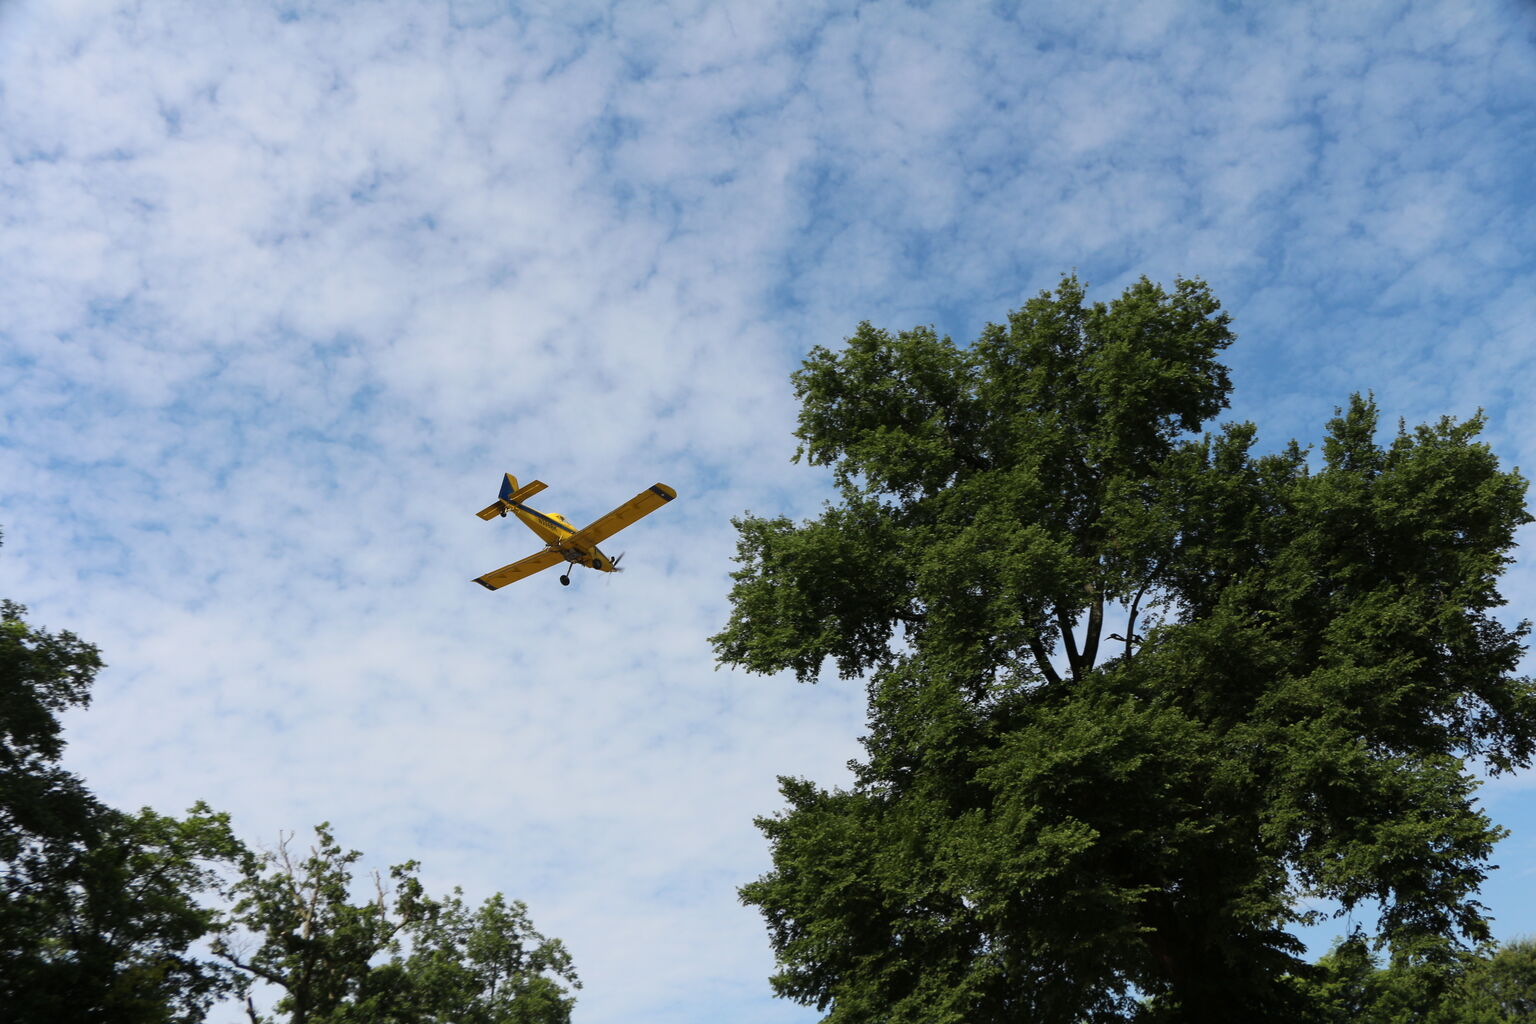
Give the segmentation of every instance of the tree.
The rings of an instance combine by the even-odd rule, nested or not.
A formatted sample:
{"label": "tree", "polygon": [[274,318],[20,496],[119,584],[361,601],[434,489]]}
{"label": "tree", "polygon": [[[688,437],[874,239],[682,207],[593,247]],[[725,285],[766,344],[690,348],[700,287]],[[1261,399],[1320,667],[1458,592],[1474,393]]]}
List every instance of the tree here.
{"label": "tree", "polygon": [[24,606],[0,601],[0,1003],[15,1019],[57,1022],[92,1021],[155,1024],[200,1021],[212,1002],[232,989],[229,973],[188,953],[215,925],[217,912],[197,904],[196,897],[219,888],[218,866],[237,848],[226,818],[199,804],[181,821],[146,809],[131,815],[104,806],[59,762],[64,746],[57,714],[68,707],[88,704],[91,683],[102,664],[97,649],[69,632],[52,633],[27,625]]}
{"label": "tree", "polygon": [[1528,938],[1505,944],[1489,958],[1477,962],[1459,978],[1435,1014],[1430,1017],[1429,1024],[1536,1024],[1536,942]]}
{"label": "tree", "polygon": [[[131,815],[106,806],[59,763],[64,749],[59,713],[89,704],[91,686],[102,664],[98,649],[69,632],[53,633],[28,625],[22,605],[0,600],[0,1020],[128,1024],[195,1024],[221,999],[241,993],[252,1021],[260,1019],[248,994],[254,977],[284,989],[276,1010],[294,1024],[566,1024],[574,1001],[565,986],[580,987],[563,945],[533,930],[524,904],[497,895],[471,911],[458,890],[442,901],[425,896],[411,862],[391,869],[392,891],[375,878],[376,898],[355,906],[350,900],[351,866],[360,854],[341,851],[324,825],[309,859],[294,863],[284,842],[273,855],[256,856],[232,834],[228,817],[199,802],[180,820],[145,809]],[[206,939],[221,962],[191,952]]]}
{"label": "tree", "polygon": [[[342,850],[324,823],[307,858],[295,860],[285,839],[274,852],[245,861],[232,917],[235,927],[214,941],[215,953],[234,967],[281,990],[274,1017],[260,1015],[248,996],[247,1013],[253,1024],[278,1020],[299,1024],[566,1024],[575,1000],[561,982],[580,988],[568,954],[558,939],[547,939],[532,928],[525,904],[496,895],[471,912],[458,890],[442,901],[427,897],[418,881],[415,861],[390,868],[390,885],[375,873],[371,898],[353,902],[353,865],[361,854]],[[250,941],[242,941],[236,929],[245,931]]]}
{"label": "tree", "polygon": [[1395,958],[1384,967],[1362,935],[1353,934],[1335,945],[1306,979],[1297,979],[1315,1009],[1317,1024],[1533,1024],[1536,1020],[1536,941],[1517,940],[1490,952],[1467,953],[1459,957],[1450,971],[1426,970],[1425,965]]}
{"label": "tree", "polygon": [[1378,445],[1375,402],[1355,395],[1328,425],[1318,468],[1298,443],[1259,455],[1252,423],[1195,436],[1227,403],[1229,320],[1202,281],[1179,280],[1171,293],[1143,279],[1110,304],[1091,304],[1070,275],[963,348],[923,327],[893,335],[863,323],[839,353],[815,347],[797,373],[799,459],[830,468],[839,499],[813,521],[742,516],[729,623],[711,640],[722,663],[814,681],[826,662],[868,684],[869,730],[851,789],[826,790],[806,780],[781,779],[788,809],[758,822],[772,845],[774,869],[741,891],[764,914],[778,961],[776,992],[827,1011],[827,1022],[1297,1019],[1301,945],[1287,928],[1316,916],[1297,908],[1303,896],[1380,906],[1376,938],[1417,963],[1444,964],[1488,933],[1475,893],[1500,830],[1476,807],[1467,756],[1498,772],[1529,764],[1536,736],[1536,689],[1514,673],[1528,628],[1499,623],[1497,582],[1525,513],[1523,481],[1476,439],[1482,418],[1421,426]]}

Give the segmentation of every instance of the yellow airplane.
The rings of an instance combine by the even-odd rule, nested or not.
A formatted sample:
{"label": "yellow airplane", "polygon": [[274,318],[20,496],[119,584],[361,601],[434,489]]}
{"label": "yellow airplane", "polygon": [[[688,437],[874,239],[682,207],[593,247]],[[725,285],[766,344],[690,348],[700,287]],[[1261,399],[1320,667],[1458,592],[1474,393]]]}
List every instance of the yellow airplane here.
{"label": "yellow airplane", "polygon": [[[545,489],[547,485],[537,479],[521,487],[511,474],[505,474],[497,501],[476,514],[488,521],[511,511],[547,544],[542,551],[478,577],[473,581],[492,591],[562,562],[606,572],[620,572],[618,564],[623,555],[610,559],[597,548],[597,543],[613,535],[676,497],[675,489],[659,482],[579,531],[569,524],[562,515],[541,513],[523,504],[527,498]],[[568,570],[559,578],[562,586],[571,584]]]}

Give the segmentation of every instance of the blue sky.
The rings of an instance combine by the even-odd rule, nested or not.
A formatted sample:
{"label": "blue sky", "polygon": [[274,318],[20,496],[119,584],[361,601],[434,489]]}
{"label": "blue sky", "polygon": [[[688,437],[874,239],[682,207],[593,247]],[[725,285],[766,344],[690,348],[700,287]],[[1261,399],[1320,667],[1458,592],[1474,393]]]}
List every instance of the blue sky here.
{"label": "blue sky", "polygon": [[[108,801],[175,811],[206,797],[255,842],[326,819],[376,866],[419,857],[433,886],[524,898],[538,927],[568,941],[584,981],[577,1021],[811,1022],[817,1013],[769,997],[771,960],[760,920],[733,893],[768,864],[751,816],[777,809],[777,773],[841,783],[862,731],[862,688],[715,672],[705,638],[724,622],[733,513],[812,512],[826,480],[793,464],[791,371],[811,344],[835,344],[864,319],[895,329],[926,323],[964,340],[1073,268],[1105,299],[1138,277],[1204,276],[1235,318],[1233,417],[1255,419],[1266,444],[1312,439],[1350,391],[1373,389],[1388,421],[1488,412],[1488,438],[1508,465],[1536,466],[1528,397],[1536,388],[1536,14],[1528,2],[960,4],[842,3],[122,3],[0,3],[0,525],[0,592],[102,645],[109,663],[90,710],[70,718],[70,761]],[[620,539],[629,572],[560,588],[551,575],[490,595],[467,580],[533,549],[514,524],[476,520],[504,471],[549,482],[542,507],[591,518],[659,479],[682,497]],[[1531,774],[1492,781],[1482,797],[1511,830],[1486,893],[1500,936],[1536,932],[1536,792]],[[1536,570],[1525,560],[1506,579],[1513,618],[1536,607]]]}

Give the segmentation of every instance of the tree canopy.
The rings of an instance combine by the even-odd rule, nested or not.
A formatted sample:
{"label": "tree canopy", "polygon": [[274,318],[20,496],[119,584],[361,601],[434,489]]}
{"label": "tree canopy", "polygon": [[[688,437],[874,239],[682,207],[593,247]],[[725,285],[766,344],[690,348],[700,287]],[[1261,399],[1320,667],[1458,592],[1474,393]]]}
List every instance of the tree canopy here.
{"label": "tree canopy", "polygon": [[1315,1024],[1531,1024],[1536,1021],[1536,940],[1515,940],[1485,955],[1463,955],[1447,965],[1426,965],[1401,956],[1384,965],[1359,933],[1341,939],[1319,962],[1317,971],[1298,982],[1310,1002]]}
{"label": "tree canopy", "polygon": [[[458,890],[445,899],[430,898],[417,880],[414,861],[391,868],[389,884],[375,875],[372,899],[353,892],[355,851],[343,851],[323,824],[308,858],[292,858],[286,844],[258,856],[233,835],[228,816],[199,803],[181,820],[144,809],[133,815],[105,806],[60,761],[64,748],[59,714],[86,705],[102,662],[98,648],[67,631],[51,632],[28,624],[23,606],[0,600],[0,1019],[58,1024],[196,1024],[221,1000],[243,995],[249,1020],[280,1024],[567,1024],[578,984],[564,945],[533,930],[525,904],[496,895],[471,910]],[[248,992],[260,981],[279,991],[273,1012],[262,1015]]]}
{"label": "tree canopy", "polygon": [[1202,281],[1179,280],[1171,292],[1143,279],[1106,305],[1069,275],[963,348],[923,327],[894,334],[863,323],[839,352],[817,346],[794,377],[801,459],[830,469],[839,497],[812,521],[742,516],[730,621],[712,640],[722,663],[814,681],[827,663],[868,683],[869,729],[850,790],[785,778],[786,811],[758,822],[771,842],[775,868],[741,893],[765,915],[779,964],[776,991],[826,1011],[828,1022],[1296,1019],[1304,898],[1380,908],[1375,936],[1400,955],[1440,964],[1488,935],[1476,892],[1500,831],[1476,805],[1468,757],[1496,772],[1530,764],[1536,733],[1536,689],[1515,673],[1528,627],[1500,623],[1498,581],[1525,513],[1525,482],[1477,439],[1481,417],[1403,428],[1381,444],[1375,402],[1355,394],[1326,426],[1319,459],[1295,441],[1264,454],[1249,422],[1200,433],[1228,401],[1230,321]]}
{"label": "tree canopy", "polygon": [[131,815],[103,805],[59,762],[64,747],[57,715],[68,707],[85,705],[101,661],[97,648],[66,631],[54,633],[27,624],[24,606],[0,601],[0,1003],[18,1020],[167,1024],[200,1021],[213,1001],[233,992],[233,975],[193,953],[191,946],[214,926],[218,913],[198,900],[219,891],[218,865],[239,848],[225,817],[200,804],[182,821],[146,809]]}
{"label": "tree canopy", "polygon": [[341,849],[327,824],[321,824],[307,857],[295,858],[286,839],[273,852],[244,859],[230,926],[213,942],[216,955],[253,979],[278,988],[274,1016],[259,1014],[248,1001],[248,1017],[256,1024],[567,1024],[574,1001],[568,988],[580,988],[570,959],[561,942],[535,932],[523,903],[495,895],[471,912],[458,890],[441,901],[427,896],[417,878],[418,865],[412,861],[390,868],[389,881],[375,873],[370,894],[357,899],[353,866],[361,854]]}

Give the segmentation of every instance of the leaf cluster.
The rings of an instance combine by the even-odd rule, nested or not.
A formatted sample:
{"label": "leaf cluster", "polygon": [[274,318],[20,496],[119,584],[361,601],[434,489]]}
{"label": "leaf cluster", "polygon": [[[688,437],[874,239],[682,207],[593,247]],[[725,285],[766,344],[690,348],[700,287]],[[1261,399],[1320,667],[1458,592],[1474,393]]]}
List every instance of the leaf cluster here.
{"label": "leaf cluster", "polygon": [[817,346],[793,378],[801,404],[799,457],[831,469],[842,499],[812,523],[742,517],[730,622],[712,640],[721,661],[764,673],[789,668],[802,680],[813,680],[827,658],[848,678],[891,663],[894,637],[947,659],[966,656],[972,673],[1012,675],[1020,682],[1058,677],[1047,653],[1065,642],[1072,676],[1092,667],[1097,649],[1076,649],[1070,627],[1084,611],[1101,615],[1105,598],[1130,598],[1146,585],[1158,566],[1157,522],[1149,520],[1147,488],[1180,436],[1225,406],[1230,378],[1215,356],[1232,341],[1228,319],[1202,282],[1180,280],[1172,294],[1144,279],[1112,303],[1086,304],[1082,284],[1067,276],[1054,295],[1042,293],[965,349],[923,327],[893,335],[864,323],[838,353]]}

